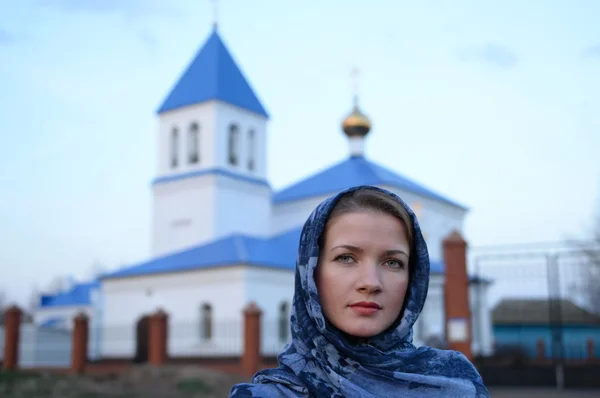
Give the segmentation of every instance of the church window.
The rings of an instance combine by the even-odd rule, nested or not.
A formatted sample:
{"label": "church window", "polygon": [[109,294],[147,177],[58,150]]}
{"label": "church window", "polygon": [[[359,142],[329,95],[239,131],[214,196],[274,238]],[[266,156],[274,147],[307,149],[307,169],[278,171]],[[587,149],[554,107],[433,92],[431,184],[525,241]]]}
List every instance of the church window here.
{"label": "church window", "polygon": [[172,129],[171,134],[171,161],[170,163],[172,168],[173,168],[177,167],[178,163],[178,130],[176,127]]}
{"label": "church window", "polygon": [[201,307],[201,315],[200,334],[201,338],[205,340],[210,340],[212,337],[212,326],[213,322],[212,315],[212,308],[210,304],[205,303]]}
{"label": "church window", "polygon": [[199,162],[199,127],[197,123],[192,123],[189,130],[188,135],[188,161],[191,165]]}
{"label": "church window", "polygon": [[290,325],[289,324],[289,305],[286,301],[280,304],[279,313],[279,338],[281,342],[288,342]]}
{"label": "church window", "polygon": [[248,168],[250,171],[254,170],[255,166],[255,153],[256,149],[255,140],[256,140],[255,136],[255,132],[252,128],[250,131],[249,129],[248,144]]}
{"label": "church window", "polygon": [[228,161],[230,164],[236,166],[239,162],[239,147],[240,143],[239,130],[238,126],[235,124],[231,124],[229,128],[228,135]]}

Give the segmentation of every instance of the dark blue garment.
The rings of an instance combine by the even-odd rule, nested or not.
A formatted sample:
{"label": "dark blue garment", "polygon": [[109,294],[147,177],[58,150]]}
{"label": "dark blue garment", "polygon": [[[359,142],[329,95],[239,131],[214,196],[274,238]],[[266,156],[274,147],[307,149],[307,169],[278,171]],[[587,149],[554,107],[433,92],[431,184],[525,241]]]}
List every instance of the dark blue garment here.
{"label": "dark blue garment", "polygon": [[291,319],[292,341],[278,357],[279,368],[259,371],[253,378],[251,383],[238,384],[232,388],[230,397],[338,397],[358,398],[379,397],[437,397],[484,398],[490,396],[478,372],[462,353],[425,347],[416,348],[412,343],[413,326],[423,308],[429,286],[429,255],[416,218],[411,209],[396,195],[375,187],[361,187],[371,189],[378,189],[388,194],[404,206],[411,216],[414,230],[414,243],[411,255],[412,267],[404,312],[393,328],[360,344],[349,342],[340,331],[327,322],[322,311],[315,281],[313,277],[319,256],[319,240],[331,211],[341,194],[361,188],[356,186],[326,200],[315,209],[304,225],[300,239],[295,275],[295,289]]}

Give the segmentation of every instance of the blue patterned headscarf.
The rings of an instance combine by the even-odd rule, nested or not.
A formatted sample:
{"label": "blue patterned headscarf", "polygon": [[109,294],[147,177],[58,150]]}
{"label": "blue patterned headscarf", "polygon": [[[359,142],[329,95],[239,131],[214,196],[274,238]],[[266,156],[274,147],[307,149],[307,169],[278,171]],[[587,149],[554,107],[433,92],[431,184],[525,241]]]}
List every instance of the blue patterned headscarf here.
{"label": "blue patterned headscarf", "polygon": [[[309,217],[302,230],[295,273],[295,290],[291,320],[292,341],[278,357],[279,368],[261,370],[253,377],[252,382],[235,385],[231,391],[230,397],[345,397],[349,398],[388,397],[436,397],[485,398],[490,396],[478,372],[462,353],[425,347],[416,348],[412,342],[412,329],[424,305],[429,285],[429,255],[416,218],[411,209],[396,195],[379,188],[362,186],[349,189],[322,202]],[[409,288],[403,313],[395,327],[360,344],[351,342],[325,319],[313,275],[319,258],[319,239],[323,233],[329,215],[341,195],[361,188],[378,190],[389,195],[407,210],[412,220],[414,233],[414,244],[411,256],[412,263]]]}

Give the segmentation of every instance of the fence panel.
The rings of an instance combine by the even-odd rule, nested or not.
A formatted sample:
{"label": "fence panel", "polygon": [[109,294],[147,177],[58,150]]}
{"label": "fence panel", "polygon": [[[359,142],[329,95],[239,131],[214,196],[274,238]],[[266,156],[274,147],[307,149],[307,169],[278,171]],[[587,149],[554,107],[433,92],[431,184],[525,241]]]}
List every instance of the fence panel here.
{"label": "fence panel", "polygon": [[2,364],[2,363],[4,356],[4,338],[5,340],[4,333],[4,328],[1,324],[0,326],[0,364]]}
{"label": "fence panel", "polygon": [[[571,383],[564,378],[574,372],[565,372],[565,367],[576,366],[589,368],[600,362],[600,309],[593,298],[600,290],[600,275],[597,271],[600,265],[590,260],[589,253],[579,249],[563,248],[540,249],[530,247],[521,249],[490,249],[476,252],[472,255],[471,262],[475,276],[492,282],[487,292],[494,340],[494,352],[492,356],[478,359],[479,365],[489,382],[505,385],[555,385],[559,387]],[[477,300],[473,302],[474,310],[486,300]]]}
{"label": "fence panel", "polygon": [[19,347],[19,367],[24,369],[29,368],[62,368],[69,367],[71,363],[72,341],[72,330],[64,328],[52,327],[41,327],[34,324],[29,323],[21,325]]}

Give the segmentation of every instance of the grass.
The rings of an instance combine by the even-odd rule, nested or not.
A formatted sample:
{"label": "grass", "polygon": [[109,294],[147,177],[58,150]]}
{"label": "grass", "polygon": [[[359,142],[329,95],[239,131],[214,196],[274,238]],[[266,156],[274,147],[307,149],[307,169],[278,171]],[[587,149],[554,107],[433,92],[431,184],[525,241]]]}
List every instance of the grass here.
{"label": "grass", "polygon": [[212,388],[205,383],[205,382],[200,379],[186,379],[180,380],[177,384],[177,390],[185,394],[209,393],[212,392]]}

